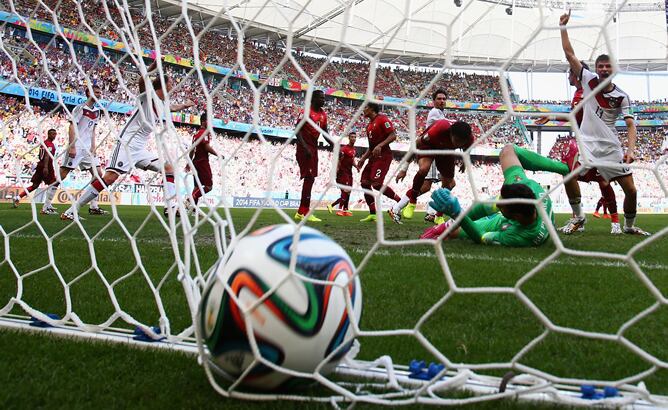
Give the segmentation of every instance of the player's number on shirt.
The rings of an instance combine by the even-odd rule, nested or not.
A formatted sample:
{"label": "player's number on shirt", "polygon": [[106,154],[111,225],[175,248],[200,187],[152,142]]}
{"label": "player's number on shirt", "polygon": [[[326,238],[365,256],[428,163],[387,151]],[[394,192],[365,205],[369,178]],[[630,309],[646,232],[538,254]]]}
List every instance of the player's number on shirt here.
{"label": "player's number on shirt", "polygon": [[380,178],[381,174],[382,173],[380,169],[377,169],[375,175],[376,180],[378,178]]}
{"label": "player's number on shirt", "polygon": [[604,111],[600,106],[596,108],[596,114],[599,118],[603,118],[602,117],[604,113]]}

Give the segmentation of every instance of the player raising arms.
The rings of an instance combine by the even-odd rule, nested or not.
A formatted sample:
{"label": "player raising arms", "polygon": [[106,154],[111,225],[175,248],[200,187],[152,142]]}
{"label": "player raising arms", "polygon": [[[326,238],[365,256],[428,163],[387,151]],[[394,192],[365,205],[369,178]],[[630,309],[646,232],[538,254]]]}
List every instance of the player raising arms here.
{"label": "player raising arms", "polygon": [[211,191],[213,183],[211,167],[209,161],[209,154],[216,156],[219,155],[210,144],[211,136],[208,130],[208,123],[207,112],[200,115],[200,128],[193,138],[192,145],[193,147],[190,153],[190,158],[193,164],[195,175],[195,186],[192,192],[192,204],[186,200],[186,208],[191,212],[196,209],[199,199],[205,194]]}
{"label": "player raising arms", "polygon": [[[153,80],[145,79],[140,79],[139,86],[138,107],[125,124],[120,134],[107,167],[101,181],[97,179],[86,188],[79,199],[65,212],[61,214],[61,219],[68,220],[74,220],[76,213],[81,207],[97,197],[101,191],[113,184],[120,176],[127,173],[134,167],[145,170],[161,172],[164,167],[165,177],[164,185],[165,205],[164,212],[166,216],[169,209],[176,209],[175,197],[174,170],[173,166],[167,162],[163,163],[156,154],[150,152],[146,149],[151,135],[157,126],[163,119],[162,105],[154,102],[146,90],[146,81],[150,81],[157,97],[163,101],[172,88],[172,79],[165,74],[163,87],[160,75]],[[195,105],[188,100],[185,104],[173,104],[168,108],[172,111],[178,111]],[[154,61],[148,68],[149,74],[155,70],[158,63]]]}
{"label": "player raising arms", "polygon": [[[327,117],[326,113],[323,109],[325,102],[324,92],[321,90],[315,90],[312,95],[309,113],[309,118],[316,124],[318,128],[315,127],[308,122],[304,122],[301,127],[296,132],[297,145],[296,148],[296,158],[300,171],[300,176],[303,182],[300,205],[294,219],[298,221],[305,219],[310,222],[321,222],[321,220],[312,214],[307,218],[306,217],[310,209],[310,205],[312,189],[315,179],[318,173],[318,152],[317,147],[320,134],[320,130],[327,132]],[[304,119],[303,114],[299,121]]]}
{"label": "player raising arms", "polygon": [[[596,161],[602,161],[618,165],[599,165],[595,168],[585,168],[581,176],[594,178],[597,172],[607,181],[617,181],[624,191],[624,211],[625,221],[623,232],[629,234],[650,235],[634,225],[637,209],[637,192],[631,170],[628,165],[635,160],[636,129],[628,95],[611,82],[592,98],[580,103],[583,114],[580,130],[582,137],[581,145],[587,158]],[[585,99],[602,82],[613,74],[609,56],[603,54],[596,58],[595,65],[596,74],[592,73],[584,67],[575,54],[565,27],[570,19],[570,9],[567,14],[563,14],[560,19],[562,47],[573,73],[577,73]],[[567,234],[575,232],[587,222],[581,207],[581,194],[577,179],[570,179],[564,183],[574,214],[562,231]],[[621,113],[628,128],[628,146],[625,154],[614,125]],[[571,170],[579,166],[577,144],[573,140],[564,159]]]}
{"label": "player raising arms", "polygon": [[[374,189],[378,191],[382,188],[383,183],[392,161],[392,152],[389,144],[396,140],[396,133],[394,127],[389,119],[386,115],[380,113],[380,105],[370,102],[363,108],[363,115],[370,120],[366,128],[369,146],[368,150],[361,157],[356,166],[358,170],[368,161],[362,172],[361,179],[361,187],[368,190]],[[369,215],[359,221],[363,222],[372,222],[377,220],[376,211],[375,197],[369,193],[365,192],[364,197],[369,208]],[[400,201],[399,197],[388,185],[383,192],[384,195],[396,201]]]}
{"label": "player raising arms", "polygon": [[[96,129],[101,113],[95,105],[101,96],[101,88],[96,84],[91,87],[93,92],[86,90],[87,100],[72,110],[72,118],[68,130],[68,146],[67,155],[60,166],[60,180],[64,181],[68,176],[70,172],[78,167],[91,173],[92,178],[90,184],[103,175],[95,154],[96,136]],[[43,212],[48,209],[52,213],[56,213],[51,204],[60,182],[56,181],[49,188],[46,193]],[[98,206],[97,199],[93,199],[90,204],[89,211],[90,215],[102,215],[107,213]]]}
{"label": "player raising arms", "polygon": [[[49,185],[56,181],[55,173],[53,164],[53,160],[56,150],[54,143],[57,133],[55,129],[49,129],[47,132],[47,137],[40,146],[39,153],[39,160],[35,168],[34,173],[31,179],[31,186],[21,191],[18,195],[13,198],[13,207],[17,209],[22,198],[39,187],[42,182]],[[54,207],[46,208],[43,207],[40,213],[45,214],[51,214],[55,212]]]}
{"label": "player raising arms", "polygon": [[[611,230],[611,234],[621,234],[622,232],[619,222],[619,217],[617,211],[617,204],[614,190],[608,181],[605,180],[601,175],[596,172],[592,172],[578,177],[578,181],[589,182],[596,181],[599,185],[602,196],[599,202],[606,208],[610,210]],[[576,87],[576,91],[574,94],[571,105],[571,111],[583,100],[583,89],[581,83],[578,79],[578,75],[570,68],[568,78],[570,85]],[[580,127],[582,123],[583,115],[584,110],[578,110],[575,115],[577,125]],[[548,122],[551,118],[546,116],[537,121],[537,124],[542,125]],[[573,150],[577,151],[577,144],[575,140],[571,140],[568,144],[573,146]],[[588,65],[582,61],[580,62],[584,69],[589,70]],[[594,216],[597,217],[600,206],[597,206]],[[580,207],[580,203],[576,201],[574,208]],[[584,224],[578,230],[579,231],[584,231]],[[562,229],[569,227],[568,223],[566,226],[561,228]],[[567,234],[573,233],[568,230]]]}
{"label": "player raising arms", "polygon": [[[547,241],[549,234],[546,224],[554,223],[551,200],[540,185],[526,176],[523,165],[527,159],[534,160],[538,157],[550,162],[557,168],[565,168],[564,164],[538,155],[509,144],[504,147],[499,157],[504,177],[504,183],[501,188],[500,199],[540,199],[540,204],[545,210],[550,220],[544,221],[533,204],[520,203],[496,204],[476,204],[462,220],[459,227],[455,227],[446,239],[469,239],[481,244],[493,244],[514,247],[524,247],[539,246]],[[431,204],[433,208],[446,214],[452,218],[445,223],[427,229],[420,238],[425,239],[435,239],[445,232],[448,227],[452,225],[461,212],[461,207],[457,198],[444,188],[433,192]],[[528,154],[528,158],[520,159],[523,154]]]}
{"label": "player raising arms", "polygon": [[[355,131],[351,131],[348,136],[348,144],[341,147],[337,167],[337,173],[336,182],[346,186],[351,187],[353,183],[353,176],[352,169],[354,165],[356,152],[354,147],[357,135]],[[336,212],[336,216],[341,216],[350,217],[354,215],[349,210],[350,188],[341,187],[341,197],[328,206],[329,213],[333,213],[333,207],[339,205],[340,210]]]}
{"label": "player raising arms", "polygon": [[[455,157],[450,155],[418,155],[418,170],[413,180],[412,186],[404,196],[388,212],[392,220],[397,223],[401,223],[401,210],[411,203],[414,209],[418,196],[422,194],[422,186],[434,162],[442,178],[444,187],[452,188],[455,184],[448,184],[448,181],[454,181]],[[469,124],[462,121],[452,122],[446,119],[436,120],[427,131],[426,135],[420,136],[416,142],[417,149],[430,150],[454,150],[460,148],[465,150],[473,144],[472,130]]]}

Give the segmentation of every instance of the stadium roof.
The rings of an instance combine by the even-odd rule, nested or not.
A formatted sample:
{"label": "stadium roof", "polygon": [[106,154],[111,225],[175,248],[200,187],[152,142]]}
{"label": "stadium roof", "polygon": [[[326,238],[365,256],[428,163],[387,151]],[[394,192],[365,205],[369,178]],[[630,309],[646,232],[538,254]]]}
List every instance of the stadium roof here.
{"label": "stadium roof", "polygon": [[[607,53],[616,57],[624,71],[668,71],[666,9],[664,1],[636,0],[571,0],[348,0],[344,1],[304,0],[189,0],[188,11],[193,21],[199,21],[222,33],[236,32],[234,25],[245,28],[245,38],[263,42],[269,40],[288,44],[290,32],[293,48],[319,54],[333,54],[338,57],[361,59],[365,53],[384,63],[442,67],[447,56],[453,65],[471,69],[487,69],[508,63],[507,69],[513,71],[564,71],[566,66],[559,39],[558,20],[567,5],[573,9],[569,32],[576,52],[582,59],[592,61],[598,54]],[[162,16],[176,18],[183,12],[180,0],[157,0],[157,10]]]}

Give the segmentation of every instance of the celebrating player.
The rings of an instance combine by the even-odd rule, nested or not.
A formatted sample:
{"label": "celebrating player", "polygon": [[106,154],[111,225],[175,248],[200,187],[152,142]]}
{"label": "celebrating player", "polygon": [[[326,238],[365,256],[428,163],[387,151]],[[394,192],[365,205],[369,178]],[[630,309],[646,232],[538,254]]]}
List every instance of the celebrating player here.
{"label": "celebrating player", "polygon": [[349,217],[353,215],[349,210],[350,188],[349,188],[353,183],[353,178],[352,169],[354,165],[356,152],[354,147],[357,135],[355,131],[351,131],[348,136],[348,144],[340,148],[337,170],[337,175],[336,182],[347,187],[341,187],[341,197],[328,206],[329,213],[333,213],[334,206],[339,205],[340,210],[336,212],[336,216],[344,216]]}
{"label": "celebrating player", "polygon": [[[308,213],[310,209],[311,194],[313,185],[318,172],[318,152],[317,147],[320,134],[320,130],[327,132],[327,117],[326,113],[323,109],[325,101],[324,92],[321,90],[315,90],[312,95],[309,116],[311,120],[318,128],[315,127],[308,122],[304,122],[300,129],[297,130],[296,135],[297,142],[296,151],[296,158],[300,171],[300,176],[303,182],[300,205],[298,210],[294,217],[295,220],[300,221],[304,219]],[[306,220],[310,222],[320,222],[322,221],[312,214]],[[304,120],[302,115],[300,121]]]}
{"label": "celebrating player", "polygon": [[[477,243],[502,245],[512,247],[523,247],[538,246],[547,241],[549,234],[546,223],[554,223],[551,200],[540,185],[526,176],[523,165],[527,160],[534,160],[538,157],[545,161],[551,161],[555,167],[563,168],[564,164],[558,162],[509,144],[504,147],[499,157],[504,177],[504,183],[501,189],[500,199],[540,199],[540,204],[546,212],[551,221],[544,221],[533,204],[522,203],[494,204],[476,204],[462,220],[459,226],[454,228],[446,239],[469,239]],[[427,229],[420,238],[425,239],[435,239],[444,233],[454,222],[461,212],[461,207],[457,198],[444,188],[433,192],[431,207],[446,214],[452,218],[445,223]],[[524,153],[527,157],[520,159]]]}
{"label": "celebrating player", "polygon": [[[92,85],[93,94],[86,90],[88,100],[72,109],[72,118],[68,131],[68,147],[67,156],[63,161],[60,168],[60,180],[64,181],[72,170],[79,168],[90,172],[92,177],[91,184],[102,175],[101,167],[95,155],[96,137],[96,127],[101,115],[100,111],[95,105],[101,96],[101,88],[97,85]],[[47,190],[44,204],[43,213],[57,213],[51,204],[60,182],[56,181]],[[97,197],[90,202],[89,215],[102,215],[107,213],[98,206]]]}
{"label": "celebrating player", "polygon": [[[603,206],[610,210],[611,230],[611,234],[621,234],[622,232],[619,222],[619,217],[617,211],[617,204],[614,190],[608,181],[606,181],[599,173],[594,173],[587,175],[579,176],[578,180],[585,182],[590,182],[594,181],[598,182],[602,197],[600,202],[603,201]],[[583,98],[583,89],[577,75],[570,68],[568,77],[570,85],[576,87],[576,91],[574,94],[571,105],[573,111]],[[575,115],[577,125],[580,127],[582,122],[584,110],[578,110]],[[547,123],[551,117],[543,117],[535,123],[541,125]],[[569,141],[569,150],[572,143],[573,149],[577,150],[576,141]],[[569,227],[568,224],[560,229],[568,234],[573,233],[565,228]],[[585,62],[580,61],[583,68],[589,70],[588,66]],[[583,232],[584,224],[576,229]],[[578,202],[574,204],[576,208],[580,206]],[[598,218],[597,211],[593,215]],[[598,205],[596,211],[601,207]]]}
{"label": "celebrating player", "polygon": [[[396,138],[395,130],[391,122],[387,116],[380,113],[380,107],[378,104],[369,102],[364,108],[363,115],[370,120],[366,128],[369,146],[368,150],[361,157],[356,166],[358,170],[368,161],[362,172],[361,179],[361,187],[368,190],[374,189],[378,191],[382,188],[383,183],[392,161],[392,153],[390,145]],[[369,208],[369,215],[359,221],[363,222],[372,222],[377,220],[375,198],[372,194],[365,192],[364,197]],[[399,201],[399,197],[388,185],[383,192],[384,195],[396,201]]]}
{"label": "celebrating player", "polygon": [[[585,168],[579,179],[596,180],[597,173],[607,181],[617,181],[625,193],[624,204],[625,222],[623,232],[629,234],[650,235],[634,225],[637,209],[637,192],[631,170],[627,165],[635,160],[636,129],[628,95],[611,82],[596,95],[580,104],[583,115],[580,129],[582,137],[581,145],[588,159],[615,164]],[[596,74],[592,73],[584,67],[575,54],[565,27],[570,19],[570,11],[560,17],[562,47],[573,73],[578,73],[578,79],[582,86],[584,98],[591,94],[597,86],[613,74],[613,70],[609,56],[603,54],[596,58],[595,65]],[[567,234],[575,232],[585,224],[586,220],[582,209],[580,188],[576,179],[570,179],[564,183],[574,214],[562,231]],[[614,125],[621,113],[628,128],[628,146],[625,154]],[[577,144],[573,140],[564,159],[571,170],[579,166]]]}
{"label": "celebrating player", "polygon": [[196,209],[199,199],[205,194],[211,191],[213,185],[213,181],[211,167],[209,161],[209,154],[216,156],[219,155],[210,144],[211,139],[211,135],[208,131],[207,112],[200,115],[200,128],[193,138],[192,143],[193,147],[190,153],[190,158],[193,164],[195,175],[195,186],[192,192],[192,204],[186,200],[186,207],[190,212]]}
{"label": "celebrating player", "polygon": [[[459,148],[466,150],[473,142],[472,130],[468,122],[458,121],[453,123],[445,119],[438,120],[428,129],[427,133],[418,139],[416,145],[418,149],[429,150],[454,150]],[[418,161],[419,168],[413,180],[412,186],[408,191],[388,212],[392,220],[397,223],[401,223],[401,210],[409,204],[414,208],[418,197],[421,193],[425,178],[434,162],[443,179],[444,187],[447,187],[447,181],[454,181],[455,156],[445,155],[418,155]],[[450,189],[455,185],[451,184]]]}
{"label": "celebrating player", "polygon": [[[14,208],[18,207],[21,199],[31,192],[38,188],[42,182],[49,185],[56,181],[55,173],[53,164],[53,160],[56,150],[54,143],[57,133],[55,129],[49,129],[47,132],[47,137],[40,146],[39,153],[39,160],[37,164],[33,175],[31,179],[31,186],[21,191],[18,195],[13,198],[13,204]],[[43,207],[40,213],[45,214],[51,214],[57,211],[53,207],[47,208]]]}
{"label": "celebrating player", "polygon": [[[127,173],[134,167],[145,170],[160,172],[164,169],[165,175],[164,187],[165,205],[164,212],[166,216],[169,209],[175,210],[176,206],[175,196],[174,171],[173,166],[167,162],[163,163],[156,154],[150,152],[146,149],[151,135],[156,127],[163,119],[162,105],[154,103],[146,89],[145,80],[141,79],[139,84],[140,92],[137,109],[123,127],[102,180],[97,179],[86,188],[78,201],[71,206],[67,211],[61,214],[61,219],[74,221],[75,215],[82,205],[86,204],[98,196],[100,192],[110,186],[122,175]],[[164,88],[160,76],[151,81],[155,94],[160,100],[164,100],[172,88],[172,80],[167,74],[164,78]],[[178,111],[194,105],[190,100],[183,104],[174,104],[170,106],[170,111]],[[148,69],[149,74],[158,66],[155,61]]]}

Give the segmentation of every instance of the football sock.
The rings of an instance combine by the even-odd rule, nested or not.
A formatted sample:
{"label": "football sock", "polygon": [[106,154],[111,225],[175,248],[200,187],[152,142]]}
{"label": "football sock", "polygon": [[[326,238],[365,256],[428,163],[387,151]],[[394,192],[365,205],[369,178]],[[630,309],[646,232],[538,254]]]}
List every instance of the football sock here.
{"label": "football sock", "polygon": [[611,216],[611,222],[615,223],[619,223],[619,218],[616,199],[615,193],[613,188],[610,184],[606,186],[601,188],[602,193],[603,195],[602,200],[602,204],[605,213],[606,207],[608,212]]}
{"label": "football sock", "polygon": [[393,207],[393,212],[398,213],[408,204],[410,200],[408,196],[409,195],[404,195]]}
{"label": "football sock", "polygon": [[341,209],[346,210],[348,210],[349,206],[350,194],[350,192],[343,191],[341,195]]}
{"label": "football sock", "polygon": [[425,179],[425,175],[421,175],[418,171],[414,177],[412,186],[409,191],[409,195],[411,203],[415,204],[419,195],[421,194],[421,190]]}
{"label": "football sock", "polygon": [[529,150],[514,146],[514,150],[524,169],[532,171],[544,171],[557,173],[561,175],[567,175],[570,171],[567,165],[563,163],[540,155]]}
{"label": "football sock", "polygon": [[74,203],[70,209],[75,208],[78,210],[82,206],[90,202],[98,196],[99,192],[95,185],[99,181],[95,181],[95,182],[88,186],[83,192],[79,200]]}
{"label": "football sock", "polygon": [[192,198],[194,203],[197,204],[199,200],[200,197],[202,196],[201,191],[198,186],[193,190],[192,194]]}
{"label": "football sock", "polygon": [[45,195],[45,199],[44,203],[43,208],[48,208],[52,206],[52,201],[56,193],[59,183],[57,182],[47,188]]}
{"label": "football sock", "polygon": [[165,203],[170,207],[174,206],[176,190],[174,182],[174,175],[171,173],[167,173],[165,176],[164,192],[165,194]]}
{"label": "football sock", "polygon": [[582,198],[578,197],[573,199],[569,199],[569,202],[571,206],[573,213],[576,217],[584,217],[584,213],[582,209],[581,203],[581,199]]}
{"label": "football sock", "polygon": [[22,198],[24,197],[29,193],[36,189],[36,187],[34,186],[30,186],[25,189],[26,190],[21,190],[21,191],[18,196],[20,197],[18,198]]}
{"label": "football sock", "polygon": [[393,189],[388,186],[388,188],[387,186],[383,192],[383,196],[384,195],[387,197],[396,201],[400,201],[401,199],[393,190]]}
{"label": "football sock", "polygon": [[298,214],[305,215],[309,212],[310,208],[310,204],[312,188],[314,183],[314,177],[305,177],[303,180],[303,185],[302,189],[300,205],[298,210]]}
{"label": "football sock", "polygon": [[636,217],[636,213],[630,214],[631,213],[626,213],[624,214],[625,220],[625,227],[626,227],[630,228],[634,226],[635,219]]}

